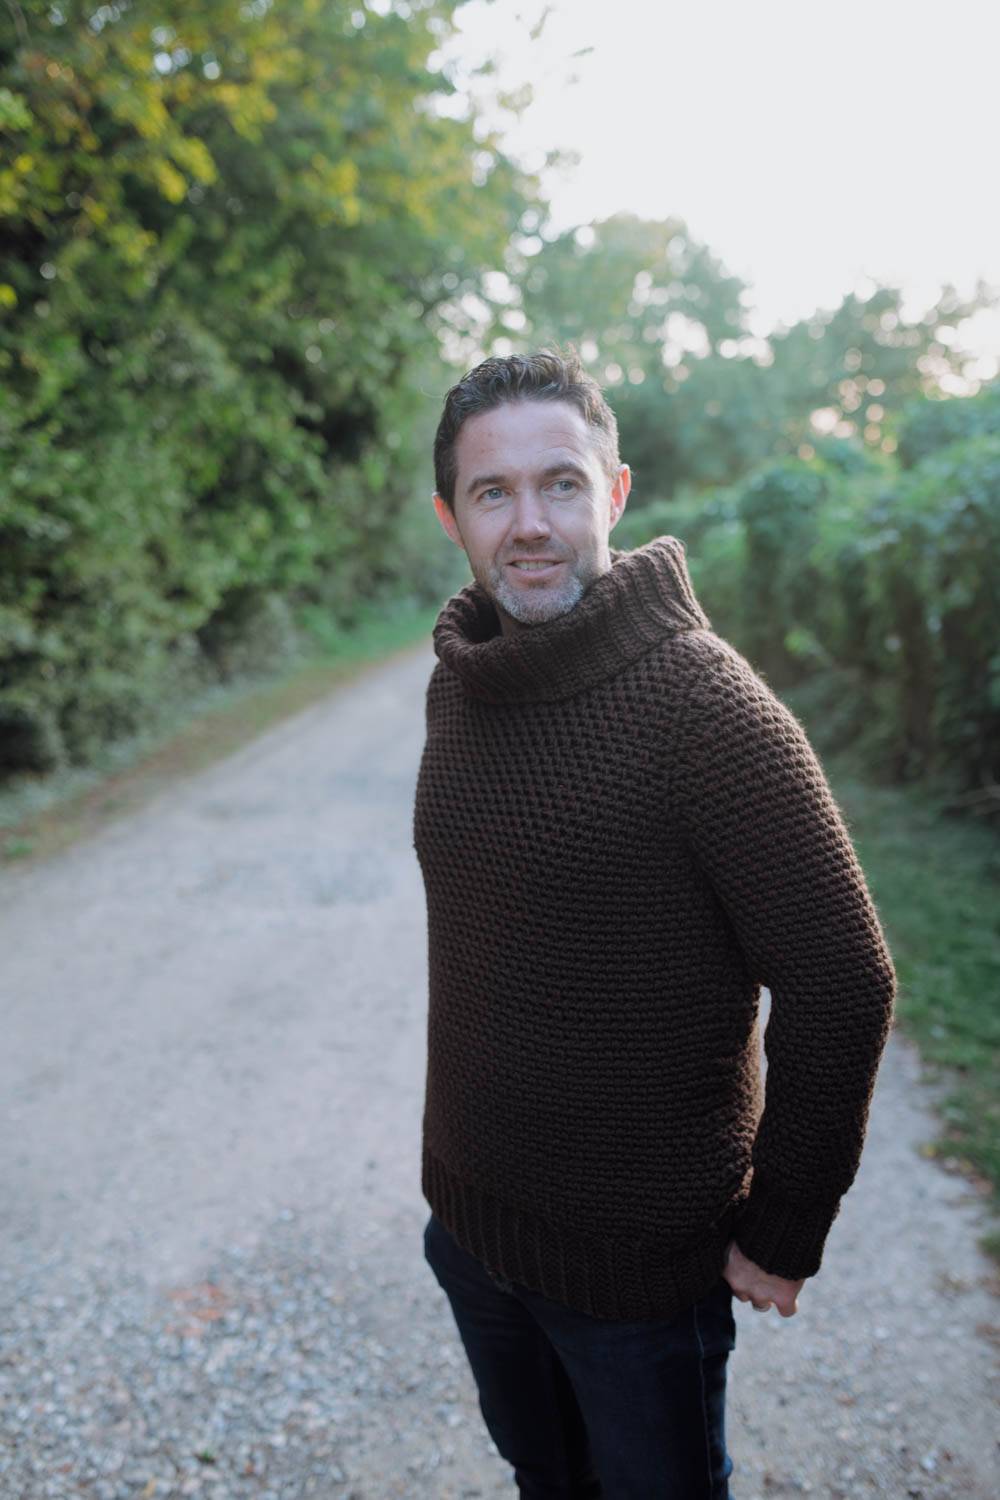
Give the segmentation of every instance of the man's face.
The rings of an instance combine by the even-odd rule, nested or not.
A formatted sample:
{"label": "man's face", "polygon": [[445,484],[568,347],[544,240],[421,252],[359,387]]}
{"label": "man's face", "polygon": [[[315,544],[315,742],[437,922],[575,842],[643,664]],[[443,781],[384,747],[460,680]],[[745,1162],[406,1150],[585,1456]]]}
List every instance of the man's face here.
{"label": "man's face", "polygon": [[[575,405],[566,401],[524,399],[504,404],[465,420],[456,441],[457,474],[453,514],[439,493],[433,497],[439,519],[450,539],[465,550],[474,577],[495,603],[504,634],[563,615],[575,606],[591,583],[611,566],[608,536],[624,509],[630,488],[629,466],[623,464],[612,482],[599,458],[588,423]],[[517,566],[534,560],[547,562],[544,568]]]}

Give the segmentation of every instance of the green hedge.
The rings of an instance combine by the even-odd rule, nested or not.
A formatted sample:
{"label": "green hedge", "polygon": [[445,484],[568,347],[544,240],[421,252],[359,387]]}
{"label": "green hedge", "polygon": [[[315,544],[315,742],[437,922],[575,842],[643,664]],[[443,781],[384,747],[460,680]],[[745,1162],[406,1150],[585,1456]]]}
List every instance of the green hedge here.
{"label": "green hedge", "polygon": [[[1000,780],[1000,401],[994,385],[975,398],[926,402],[908,413],[909,457],[921,451],[920,461],[891,466],[863,453],[827,448],[808,460],[788,459],[766,465],[729,490],[649,506],[626,515],[615,534],[618,545],[632,545],[669,530],[687,542],[693,580],[715,627],[732,639],[776,686],[793,686],[812,678],[826,682],[831,742],[862,739],[882,770],[896,781],[938,776],[966,791]],[[956,431],[973,435],[946,442]]]}
{"label": "green hedge", "polygon": [[310,603],[346,623],[364,600],[428,587],[425,498],[415,499],[415,476],[428,470],[430,415],[453,376],[439,353],[443,324],[462,332],[462,295],[480,289],[537,192],[474,118],[455,119],[433,105],[454,88],[430,63],[452,26],[456,0],[419,0],[380,12],[340,0],[300,0],[278,7],[212,0],[200,7],[164,0],[152,15],[142,7],[0,7],[0,777],[89,761],[97,746],[144,726],[164,699],[247,667],[269,667],[292,647],[291,609]]}

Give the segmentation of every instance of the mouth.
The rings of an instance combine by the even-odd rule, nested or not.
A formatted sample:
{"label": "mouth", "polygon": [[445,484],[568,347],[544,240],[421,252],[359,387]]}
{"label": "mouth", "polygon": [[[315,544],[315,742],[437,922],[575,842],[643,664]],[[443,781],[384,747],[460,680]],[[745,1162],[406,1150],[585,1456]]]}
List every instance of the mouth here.
{"label": "mouth", "polygon": [[525,560],[512,562],[508,566],[521,576],[543,578],[552,574],[561,564],[562,560],[541,559],[529,561]]}

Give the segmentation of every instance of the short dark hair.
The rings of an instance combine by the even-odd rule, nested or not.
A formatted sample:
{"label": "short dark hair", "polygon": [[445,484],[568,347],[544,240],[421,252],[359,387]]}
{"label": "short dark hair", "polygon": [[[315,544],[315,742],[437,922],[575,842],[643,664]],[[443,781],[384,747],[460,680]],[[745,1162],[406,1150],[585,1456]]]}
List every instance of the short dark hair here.
{"label": "short dark hair", "polygon": [[456,443],[461,426],[472,416],[520,399],[569,401],[576,406],[594,432],[595,444],[602,464],[612,481],[620,468],[617,421],[596,380],[585,372],[577,352],[571,345],[563,352],[546,349],[532,354],[490,357],[476,366],[448,391],[434,441],[435,482],[437,491],[453,511],[457,476]]}

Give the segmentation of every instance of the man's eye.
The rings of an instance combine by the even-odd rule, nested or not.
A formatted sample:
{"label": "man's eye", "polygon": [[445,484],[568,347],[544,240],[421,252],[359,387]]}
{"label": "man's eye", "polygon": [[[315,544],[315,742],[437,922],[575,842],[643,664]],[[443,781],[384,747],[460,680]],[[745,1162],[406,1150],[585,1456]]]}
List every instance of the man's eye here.
{"label": "man's eye", "polygon": [[575,480],[567,479],[561,479],[556,482],[556,488],[559,489],[559,487],[563,486],[566,488],[561,492],[565,493],[569,490],[575,490],[576,486]]}
{"label": "man's eye", "polygon": [[493,487],[483,492],[482,498],[487,499],[495,498],[501,496],[503,492],[500,487]]}

